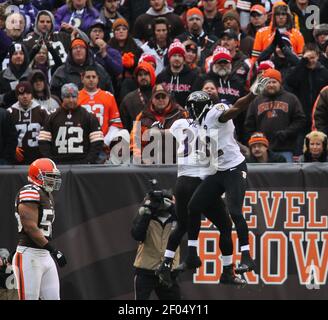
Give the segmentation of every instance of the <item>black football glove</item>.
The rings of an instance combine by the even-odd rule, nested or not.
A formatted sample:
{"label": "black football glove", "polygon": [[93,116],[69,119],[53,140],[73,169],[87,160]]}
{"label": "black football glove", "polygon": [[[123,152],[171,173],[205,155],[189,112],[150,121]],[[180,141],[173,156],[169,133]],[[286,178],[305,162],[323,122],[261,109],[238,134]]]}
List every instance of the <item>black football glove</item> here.
{"label": "black football glove", "polygon": [[57,250],[56,250],[50,254],[52,255],[52,256],[57,263],[60,268],[64,267],[67,263],[66,259],[64,255],[61,251]]}
{"label": "black football glove", "polygon": [[44,249],[48,250],[53,258],[57,263],[60,268],[64,267],[67,263],[66,259],[64,255],[61,251],[58,250],[53,248],[48,242],[43,248]]}

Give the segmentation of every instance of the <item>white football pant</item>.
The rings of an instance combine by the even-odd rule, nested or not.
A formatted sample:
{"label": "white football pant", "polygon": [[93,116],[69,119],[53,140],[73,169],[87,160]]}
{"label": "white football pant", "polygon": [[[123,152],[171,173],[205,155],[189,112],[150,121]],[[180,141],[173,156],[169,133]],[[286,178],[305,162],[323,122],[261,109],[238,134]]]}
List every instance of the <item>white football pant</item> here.
{"label": "white football pant", "polygon": [[49,252],[44,249],[36,249],[22,246],[18,246],[13,259],[13,269],[18,287],[19,297],[20,300],[60,300],[59,287],[59,280],[56,265]]}

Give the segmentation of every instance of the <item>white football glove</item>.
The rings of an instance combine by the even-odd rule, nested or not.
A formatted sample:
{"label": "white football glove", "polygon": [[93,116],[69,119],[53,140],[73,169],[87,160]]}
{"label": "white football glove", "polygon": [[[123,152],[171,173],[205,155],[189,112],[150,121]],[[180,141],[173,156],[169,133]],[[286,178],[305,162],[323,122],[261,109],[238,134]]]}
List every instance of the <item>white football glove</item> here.
{"label": "white football glove", "polygon": [[261,95],[263,92],[266,86],[270,79],[271,78],[268,78],[258,77],[250,88],[250,91],[255,95]]}

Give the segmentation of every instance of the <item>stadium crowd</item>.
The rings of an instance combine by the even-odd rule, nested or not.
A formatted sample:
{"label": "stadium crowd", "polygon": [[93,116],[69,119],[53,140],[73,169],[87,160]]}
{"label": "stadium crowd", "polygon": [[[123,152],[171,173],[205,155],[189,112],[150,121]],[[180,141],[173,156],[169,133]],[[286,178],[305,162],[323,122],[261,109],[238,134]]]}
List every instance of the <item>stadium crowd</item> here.
{"label": "stadium crowd", "polygon": [[[270,79],[263,94],[252,101],[247,110],[234,119],[237,141],[249,162],[327,162],[328,103],[328,2],[321,0],[238,0],[233,1],[211,0],[194,1],[144,0],[57,0],[0,0],[0,164],[29,164],[41,157],[49,157],[59,164],[98,163],[116,163],[111,157],[111,151],[123,138],[128,143],[131,155],[141,163],[152,164],[141,156],[151,140],[147,134],[150,129],[154,130],[164,139],[175,120],[187,117],[185,109],[186,100],[191,91],[205,90],[216,104],[221,101],[231,105],[247,94],[254,80],[264,72]],[[161,146],[163,153],[175,154],[175,150],[168,150],[164,140]],[[166,162],[163,155],[159,161]]]}

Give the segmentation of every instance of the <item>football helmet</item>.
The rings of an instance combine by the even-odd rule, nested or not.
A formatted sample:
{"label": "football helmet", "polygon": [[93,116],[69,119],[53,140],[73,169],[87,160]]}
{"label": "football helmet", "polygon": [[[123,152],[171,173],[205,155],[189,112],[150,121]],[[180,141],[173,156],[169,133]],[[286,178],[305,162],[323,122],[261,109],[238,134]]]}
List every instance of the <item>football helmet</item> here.
{"label": "football helmet", "polygon": [[55,190],[57,191],[60,189],[61,183],[60,172],[57,168],[55,163],[51,160],[47,158],[41,158],[36,160],[30,165],[28,173],[28,181],[42,188],[47,192],[51,192]]}
{"label": "football helmet", "polygon": [[186,108],[188,112],[190,117],[194,120],[198,121],[200,123],[210,109],[213,104],[213,103],[208,93],[207,93],[203,91],[195,91],[188,96],[186,102]]}

